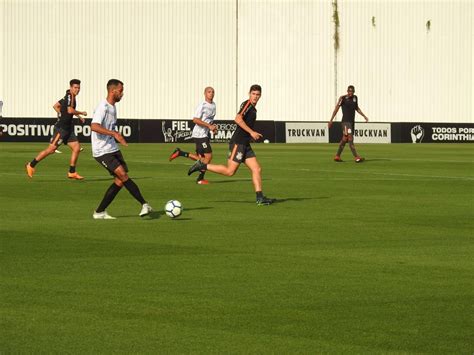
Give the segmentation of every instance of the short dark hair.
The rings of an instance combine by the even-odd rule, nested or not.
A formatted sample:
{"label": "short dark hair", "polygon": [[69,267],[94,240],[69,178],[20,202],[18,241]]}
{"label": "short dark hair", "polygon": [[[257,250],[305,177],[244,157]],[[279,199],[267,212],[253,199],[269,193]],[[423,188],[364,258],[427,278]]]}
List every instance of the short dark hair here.
{"label": "short dark hair", "polygon": [[110,79],[107,83],[107,89],[110,89],[111,87],[115,87],[119,85],[123,85],[123,82],[117,79]]}
{"label": "short dark hair", "polygon": [[251,86],[249,92],[256,91],[257,91],[261,92],[262,90],[261,86],[257,84],[255,84]]}
{"label": "short dark hair", "polygon": [[351,90],[355,91],[355,87],[353,85],[349,85],[347,89],[347,90]]}
{"label": "short dark hair", "polygon": [[69,81],[70,85],[71,86],[76,85],[80,85],[81,83],[82,82],[78,79],[73,79]]}

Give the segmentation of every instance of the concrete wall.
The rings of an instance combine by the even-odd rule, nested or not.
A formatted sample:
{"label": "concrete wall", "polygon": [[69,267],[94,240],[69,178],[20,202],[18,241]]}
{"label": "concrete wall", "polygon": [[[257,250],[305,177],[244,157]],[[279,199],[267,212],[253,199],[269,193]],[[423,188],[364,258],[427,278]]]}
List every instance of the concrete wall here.
{"label": "concrete wall", "polygon": [[[324,121],[329,119],[338,95],[343,95],[348,84],[355,84],[361,107],[371,120],[381,122],[474,122],[473,57],[473,2],[467,0],[409,1],[376,1],[338,0],[340,45],[335,57],[331,1],[289,0],[178,0],[174,1],[130,0],[0,0],[0,97],[4,102],[3,116],[20,117],[53,117],[52,104],[64,94],[71,78],[77,77],[83,81],[78,107],[91,113],[98,101],[105,96],[105,83],[111,77],[125,81],[126,96],[119,105],[119,116],[125,118],[152,118],[169,119],[190,118],[205,86],[215,86],[219,119],[232,119],[240,102],[245,99],[250,84],[259,83],[264,88],[259,107],[259,119],[294,121]],[[431,26],[428,31],[426,24],[429,19]]]}

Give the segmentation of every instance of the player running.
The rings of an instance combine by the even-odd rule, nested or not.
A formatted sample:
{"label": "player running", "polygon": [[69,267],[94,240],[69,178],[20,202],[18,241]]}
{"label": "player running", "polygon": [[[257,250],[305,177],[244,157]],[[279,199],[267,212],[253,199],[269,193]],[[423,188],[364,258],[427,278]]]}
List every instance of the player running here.
{"label": "player running", "polygon": [[358,99],[356,95],[354,95],[355,89],[353,85],[347,87],[347,94],[340,97],[333,112],[331,119],[328,123],[328,127],[331,128],[334,119],[340,107],[342,107],[343,116],[341,122],[343,136],[340,142],[338,150],[333,160],[337,162],[342,162],[340,157],[347,142],[349,142],[349,146],[354,157],[356,164],[365,161],[357,153],[353,141],[353,134],[355,122],[355,113],[356,111],[365,118],[365,121],[368,122],[368,118],[361,110],[358,105]]}
{"label": "player running", "polygon": [[199,160],[189,169],[188,175],[198,171],[202,172],[209,171],[223,175],[229,176],[233,176],[242,162],[251,170],[252,175],[252,179],[256,193],[256,201],[257,205],[271,205],[275,200],[264,196],[262,190],[262,185],[261,168],[255,154],[250,145],[251,140],[258,141],[263,135],[253,130],[257,116],[257,111],[255,107],[261,96],[261,85],[251,85],[249,93],[249,99],[245,101],[241,104],[240,109],[236,116],[235,121],[237,124],[237,128],[232,137],[229,146],[229,152],[227,166],[223,165],[219,165],[207,164]]}
{"label": "player running", "polygon": [[122,100],[124,88],[122,81],[115,79],[110,79],[107,84],[107,98],[100,102],[94,112],[91,127],[91,138],[93,158],[108,171],[114,177],[114,181],[108,189],[98,207],[93,214],[93,219],[116,219],[106,212],[106,209],[114,199],[123,186],[127,189],[130,193],[142,206],[139,216],[142,217],[152,212],[152,207],[145,201],[137,185],[128,175],[128,167],[118,146],[115,140],[124,146],[128,145],[123,136],[116,130],[117,124],[117,113],[115,104]]}
{"label": "player running", "polygon": [[[213,100],[215,93],[213,87],[206,87],[204,91],[205,100],[200,103],[197,107],[193,118],[193,122],[195,125],[193,129],[192,136],[196,145],[196,154],[180,150],[180,148],[176,148],[170,156],[168,161],[172,161],[178,157],[186,157],[193,160],[197,160],[201,159],[202,162],[206,164],[210,163],[212,159],[212,148],[210,142],[209,132],[217,133],[217,126],[213,124],[216,113],[216,106]],[[204,180],[205,171],[201,171],[196,181],[197,184],[209,184],[208,180]]]}
{"label": "player running", "polygon": [[76,165],[81,149],[78,139],[74,132],[74,124],[73,120],[74,116],[78,117],[82,124],[86,120],[81,116],[87,116],[87,111],[76,111],[76,97],[80,91],[80,85],[81,81],[73,78],[70,82],[70,88],[66,91],[66,95],[62,99],[55,103],[53,107],[58,114],[58,119],[54,126],[54,133],[47,148],[39,153],[32,161],[26,164],[26,171],[28,176],[32,178],[35,172],[35,168],[37,164],[48,156],[55,153],[55,150],[62,144],[67,144],[72,150],[69,170],[67,177],[70,179],[82,180],[84,178],[76,172]]}

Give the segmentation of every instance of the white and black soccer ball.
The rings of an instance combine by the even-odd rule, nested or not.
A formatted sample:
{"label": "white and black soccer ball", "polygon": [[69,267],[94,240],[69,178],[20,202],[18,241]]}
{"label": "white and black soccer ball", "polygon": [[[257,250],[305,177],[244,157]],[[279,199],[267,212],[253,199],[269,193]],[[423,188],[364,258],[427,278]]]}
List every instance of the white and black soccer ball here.
{"label": "white and black soccer ball", "polygon": [[181,202],[180,202],[176,200],[171,200],[167,202],[165,206],[165,212],[167,216],[171,218],[175,218],[181,215],[183,208]]}

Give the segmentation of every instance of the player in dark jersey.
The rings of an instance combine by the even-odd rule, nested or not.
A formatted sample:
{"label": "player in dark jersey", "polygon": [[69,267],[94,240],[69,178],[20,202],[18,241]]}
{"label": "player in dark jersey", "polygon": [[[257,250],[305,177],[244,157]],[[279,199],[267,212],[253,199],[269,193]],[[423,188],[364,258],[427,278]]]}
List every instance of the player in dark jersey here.
{"label": "player in dark jersey", "polygon": [[81,148],[77,137],[74,132],[74,126],[73,117],[77,116],[83,124],[86,120],[81,116],[87,116],[87,112],[79,111],[76,110],[76,97],[80,91],[80,80],[73,78],[70,82],[70,88],[66,91],[66,95],[56,103],[53,107],[58,113],[58,119],[54,127],[54,132],[49,145],[46,149],[42,151],[30,162],[26,164],[26,171],[28,176],[32,178],[35,172],[35,168],[37,164],[48,156],[54,153],[58,146],[64,143],[68,145],[72,151],[69,170],[67,177],[71,179],[81,180],[84,178],[76,172],[76,165]]}
{"label": "player in dark jersey", "polygon": [[357,154],[353,141],[353,136],[355,120],[355,113],[356,111],[365,118],[366,122],[368,122],[368,117],[360,110],[358,103],[358,99],[356,95],[354,95],[355,89],[353,85],[347,87],[347,94],[340,97],[333,112],[331,119],[328,123],[328,127],[330,128],[335,117],[340,107],[342,107],[343,116],[341,123],[343,136],[340,142],[338,150],[333,160],[337,162],[342,162],[340,157],[347,142],[349,142],[349,146],[357,164],[365,160]]}
{"label": "player in dark jersey", "polygon": [[229,176],[233,176],[242,162],[251,170],[252,175],[252,179],[256,193],[256,199],[257,205],[269,205],[275,201],[264,196],[262,190],[261,168],[255,154],[250,145],[250,140],[257,141],[263,135],[253,130],[257,115],[257,111],[255,107],[261,96],[261,89],[260,85],[251,85],[249,93],[249,99],[245,101],[241,104],[240,109],[236,116],[235,120],[237,127],[231,139],[229,146],[229,152],[227,166],[223,165],[206,164],[199,160],[189,169],[188,175],[198,171],[209,171],[223,175]]}

